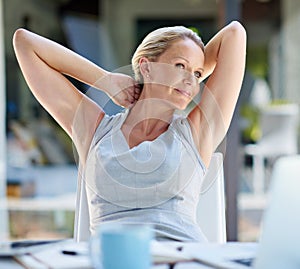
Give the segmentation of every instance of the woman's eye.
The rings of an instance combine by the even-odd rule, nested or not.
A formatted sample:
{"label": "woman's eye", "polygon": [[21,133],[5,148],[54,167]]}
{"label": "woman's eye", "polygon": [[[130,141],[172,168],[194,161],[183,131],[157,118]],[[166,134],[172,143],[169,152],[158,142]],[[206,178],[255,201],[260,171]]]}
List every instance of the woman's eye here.
{"label": "woman's eye", "polygon": [[198,79],[200,79],[202,75],[201,74],[200,72],[196,71],[195,73],[194,71],[194,76]]}
{"label": "woman's eye", "polygon": [[178,68],[184,69],[185,68],[184,64],[180,63],[178,63],[174,65]]}

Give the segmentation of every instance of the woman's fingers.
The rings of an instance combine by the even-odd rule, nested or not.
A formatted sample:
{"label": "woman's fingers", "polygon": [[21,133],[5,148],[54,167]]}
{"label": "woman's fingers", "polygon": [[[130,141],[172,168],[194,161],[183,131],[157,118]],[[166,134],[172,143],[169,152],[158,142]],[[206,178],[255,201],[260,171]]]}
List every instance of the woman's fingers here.
{"label": "woman's fingers", "polygon": [[110,79],[111,82],[110,87],[114,89],[109,90],[114,94],[111,95],[114,102],[118,105],[120,105],[124,107],[130,107],[134,105],[138,99],[140,95],[141,91],[140,85],[131,77],[130,76],[118,73],[112,73]]}

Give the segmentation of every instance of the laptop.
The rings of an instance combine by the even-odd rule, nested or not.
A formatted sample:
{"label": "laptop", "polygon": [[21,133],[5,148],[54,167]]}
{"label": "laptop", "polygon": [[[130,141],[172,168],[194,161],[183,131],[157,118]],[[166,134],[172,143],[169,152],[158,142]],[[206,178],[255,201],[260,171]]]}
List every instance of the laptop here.
{"label": "laptop", "polygon": [[279,158],[275,164],[272,172],[269,201],[269,205],[264,214],[262,225],[262,234],[257,247],[255,257],[246,257],[242,259],[237,259],[233,261],[248,268],[259,269],[300,269],[300,155],[293,155]]}
{"label": "laptop", "polygon": [[269,191],[269,201],[262,220],[262,232],[258,243],[246,243],[230,242],[223,246],[217,245],[204,245],[202,250],[197,245],[194,252],[192,248],[189,251],[195,259],[210,265],[214,268],[233,269],[300,269],[300,155],[294,155],[279,158],[275,163],[271,179],[271,185]]}
{"label": "laptop", "polygon": [[300,268],[300,155],[295,155],[291,156],[282,157],[275,163],[271,178],[271,182],[269,206],[264,214],[262,230],[262,235],[259,243],[256,257],[253,264],[253,268],[258,269],[264,269],[268,268],[277,269],[296,269]]}

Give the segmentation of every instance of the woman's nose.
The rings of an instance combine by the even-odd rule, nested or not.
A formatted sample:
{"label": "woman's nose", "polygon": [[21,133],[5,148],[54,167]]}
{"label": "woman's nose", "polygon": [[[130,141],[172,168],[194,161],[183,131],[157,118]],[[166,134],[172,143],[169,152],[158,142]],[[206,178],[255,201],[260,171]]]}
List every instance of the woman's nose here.
{"label": "woman's nose", "polygon": [[195,83],[195,78],[191,72],[185,71],[184,74],[183,80],[185,84],[190,85],[194,85]]}

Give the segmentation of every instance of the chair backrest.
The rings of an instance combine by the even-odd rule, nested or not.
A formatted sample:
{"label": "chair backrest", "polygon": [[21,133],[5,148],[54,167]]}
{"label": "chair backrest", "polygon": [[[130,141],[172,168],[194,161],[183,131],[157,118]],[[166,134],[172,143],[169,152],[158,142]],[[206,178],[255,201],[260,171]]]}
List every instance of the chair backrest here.
{"label": "chair backrest", "polygon": [[211,160],[210,165],[204,179],[203,184],[202,190],[200,194],[197,210],[197,221],[203,232],[206,236],[209,242],[222,243],[226,243],[226,232],[225,199],[224,178],[223,161],[223,157],[222,153],[214,153]]}
{"label": "chair backrest", "polygon": [[78,242],[84,241],[88,241],[90,237],[89,222],[90,224],[89,212],[87,198],[85,181],[82,177],[82,174],[79,168],[78,176],[77,189],[76,206],[75,210],[74,229],[74,239]]}
{"label": "chair backrest", "polygon": [[[220,153],[214,153],[207,173],[204,180],[209,186],[205,187],[200,195],[197,211],[197,220],[207,238],[211,242],[223,243],[226,242],[226,233],[225,210],[224,185],[223,160],[223,155]],[[89,214],[86,191],[85,181],[80,177],[81,173],[79,173],[76,205],[74,229],[74,239],[79,242],[88,240],[90,236],[89,227]]]}

